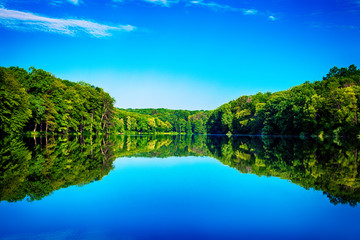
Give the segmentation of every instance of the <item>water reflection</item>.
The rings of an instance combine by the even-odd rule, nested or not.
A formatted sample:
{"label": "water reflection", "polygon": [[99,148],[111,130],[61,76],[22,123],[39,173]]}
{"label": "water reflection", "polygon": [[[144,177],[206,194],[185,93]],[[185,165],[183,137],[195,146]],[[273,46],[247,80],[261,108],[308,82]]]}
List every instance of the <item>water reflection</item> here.
{"label": "water reflection", "polygon": [[87,184],[95,180],[99,180],[104,176],[108,174],[113,167],[112,163],[115,159],[113,142],[109,139],[88,137],[90,138],[77,137],[71,138],[60,136],[54,137],[46,137],[35,139],[8,138],[2,139],[0,149],[0,201],[5,200],[11,202],[21,200],[26,198],[30,201],[39,200],[56,190],[70,186]]}
{"label": "water reflection", "polygon": [[144,157],[152,157],[163,158],[175,156],[181,157],[190,156],[209,156],[208,147],[207,149],[206,143],[207,137],[203,135],[199,135],[187,136],[184,135],[180,136],[171,136],[167,135],[157,136],[152,136],[121,136],[117,139],[119,146],[117,153],[117,157],[129,157],[133,156]]}
{"label": "water reflection", "polygon": [[261,176],[273,176],[288,180],[304,188],[309,189],[321,190],[329,199],[331,203],[336,204],[340,203],[355,206],[360,200],[360,180],[358,172],[359,167],[358,152],[359,143],[355,142],[348,142],[340,144],[331,140],[325,142],[321,142],[313,139],[305,140],[286,138],[211,138],[208,142],[208,147],[213,157],[243,173],[252,173]]}
{"label": "water reflection", "polygon": [[262,176],[272,176],[288,180],[304,188],[323,191],[333,205],[340,203],[354,206],[360,202],[360,179],[358,173],[358,152],[359,142],[342,142],[329,139],[322,142],[315,139],[300,140],[302,139],[271,137],[266,138],[254,137],[237,137],[193,135],[195,136],[127,136],[105,137],[71,137],[57,136],[38,138],[7,138],[2,140],[0,144],[0,200],[17,201],[26,198],[30,201],[41,199],[56,190],[73,185],[83,185],[101,179],[113,169],[113,161],[120,157],[151,157],[164,158],[174,156],[207,156],[212,157],[242,173],[250,173]]}

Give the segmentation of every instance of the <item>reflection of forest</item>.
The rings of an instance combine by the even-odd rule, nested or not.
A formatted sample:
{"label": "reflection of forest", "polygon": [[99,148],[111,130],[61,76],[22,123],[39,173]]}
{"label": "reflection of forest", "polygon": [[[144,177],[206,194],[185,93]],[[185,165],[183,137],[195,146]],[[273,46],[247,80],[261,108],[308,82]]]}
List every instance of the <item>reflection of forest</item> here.
{"label": "reflection of forest", "polygon": [[74,185],[82,185],[97,180],[108,174],[113,167],[112,163],[115,159],[113,144],[109,139],[75,137],[71,139],[60,136],[54,137],[44,137],[36,139],[21,139],[7,137],[0,142],[0,201],[17,201],[26,198],[30,201],[41,199],[56,190]]}
{"label": "reflection of forest", "polygon": [[206,141],[207,137],[204,135],[155,135],[133,136],[125,136],[123,135],[117,138],[119,147],[117,153],[118,157],[132,156],[145,157],[151,157],[164,158],[174,156],[184,157],[185,156],[208,156],[209,154],[206,145]]}
{"label": "reflection of forest", "polygon": [[122,136],[110,137],[77,137],[67,138],[59,136],[39,139],[19,139],[9,138],[1,140],[0,159],[0,200],[13,201],[21,200],[27,197],[30,200],[38,200],[58,189],[74,185],[83,185],[100,179],[109,173],[112,168],[113,161],[118,157],[153,157],[164,158],[172,156],[211,156],[243,173],[250,173],[262,176],[273,176],[288,180],[307,189],[311,188],[323,191],[334,204],[341,203],[355,205],[360,201],[360,180],[358,174],[358,143],[344,143],[329,141],[322,142],[313,139],[303,140],[292,138],[279,138],[209,136],[198,135],[186,136]]}
{"label": "reflection of forest", "polygon": [[220,161],[224,164],[232,167],[243,173],[251,173],[261,176],[273,176],[288,180],[307,189],[311,188],[322,191],[330,200],[334,204],[342,203],[349,204],[353,206],[360,202],[360,177],[358,173],[359,164],[358,155],[358,143],[354,143],[346,142],[342,143],[330,141],[326,142],[320,142],[314,139],[304,140],[289,138],[267,138],[249,137],[231,138],[219,137],[208,139],[208,147],[212,156]]}

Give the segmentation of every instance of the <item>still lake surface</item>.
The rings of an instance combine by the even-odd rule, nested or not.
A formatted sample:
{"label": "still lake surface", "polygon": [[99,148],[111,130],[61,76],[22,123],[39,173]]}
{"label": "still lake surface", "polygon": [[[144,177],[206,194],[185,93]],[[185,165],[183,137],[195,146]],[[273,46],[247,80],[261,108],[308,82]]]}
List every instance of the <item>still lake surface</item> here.
{"label": "still lake surface", "polygon": [[306,139],[272,137],[208,136],[120,136],[111,138],[79,137],[17,138],[2,139],[0,146],[0,239],[360,239],[359,229],[360,223],[360,186],[358,150],[359,142],[343,142],[336,139]]}

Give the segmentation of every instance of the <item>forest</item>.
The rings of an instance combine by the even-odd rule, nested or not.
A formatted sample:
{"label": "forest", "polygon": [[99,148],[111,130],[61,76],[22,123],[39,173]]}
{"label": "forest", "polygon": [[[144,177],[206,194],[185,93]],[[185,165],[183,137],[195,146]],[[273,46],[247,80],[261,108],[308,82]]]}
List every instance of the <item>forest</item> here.
{"label": "forest", "polygon": [[[102,89],[82,82],[77,83],[57,78],[50,73],[40,69],[31,68],[27,70],[18,67],[0,68],[0,134],[2,138],[0,152],[0,201],[17,201],[27,197],[31,201],[41,199],[58,189],[74,185],[81,185],[99,180],[110,172],[113,167],[112,162],[119,157],[129,157],[210,156],[244,173],[251,173],[261,176],[272,176],[286,179],[307,189],[321,190],[334,204],[341,203],[349,204],[353,206],[360,202],[360,181],[358,177],[358,139],[352,138],[355,143],[342,142],[339,138],[332,139],[322,138],[324,136],[359,136],[358,114],[360,105],[360,71],[352,64],[347,68],[334,68],[320,81],[308,82],[284,91],[272,93],[260,93],[249,96],[244,96],[223,105],[212,111],[199,111],[156,109],[119,109],[114,106],[114,99]],[[280,135],[283,137],[249,137],[230,138],[224,134],[267,135]],[[304,142],[297,138],[285,139],[283,135],[310,136],[321,136]],[[30,139],[20,135],[25,132],[36,132]],[[209,136],[212,134],[222,134],[218,136]]]}
{"label": "forest", "polygon": [[353,136],[359,134],[359,123],[358,119],[360,103],[360,71],[353,64],[346,68],[332,68],[322,81],[306,82],[298,86],[293,87],[289,90],[272,93],[260,93],[249,96],[244,96],[223,105],[213,111],[210,115],[206,125],[207,133],[220,134],[236,134],[269,135],[326,136]]}
{"label": "forest", "polygon": [[119,133],[136,133],[145,134],[143,133],[152,134],[161,133],[184,134],[206,134],[206,122],[210,113],[210,111],[173,110],[161,108],[162,109],[119,109],[118,114],[120,121]]}
{"label": "forest", "polygon": [[360,72],[355,65],[351,65],[347,68],[332,68],[329,72],[321,81],[307,82],[283,91],[271,93],[259,93],[248,96],[242,96],[237,99],[224,104],[214,110],[208,111],[201,110],[197,111],[161,109],[119,109],[114,106],[115,100],[102,89],[83,82],[76,83],[57,78],[49,72],[31,67],[28,71],[19,67],[0,68],[0,99],[2,103],[0,109],[0,135],[9,135],[26,132],[54,133],[105,134],[113,133],[122,134],[234,134],[259,135],[328,136],[359,136],[360,80]]}
{"label": "forest", "polygon": [[0,67],[0,100],[2,104],[0,106],[0,135],[11,135],[19,133],[27,132],[58,133],[62,134],[73,133],[93,133],[97,134],[110,133],[115,131],[117,122],[114,105],[114,99],[102,89],[83,82],[76,83],[69,81],[57,78],[49,72],[31,67],[28,71],[24,69],[15,67],[4,68]]}

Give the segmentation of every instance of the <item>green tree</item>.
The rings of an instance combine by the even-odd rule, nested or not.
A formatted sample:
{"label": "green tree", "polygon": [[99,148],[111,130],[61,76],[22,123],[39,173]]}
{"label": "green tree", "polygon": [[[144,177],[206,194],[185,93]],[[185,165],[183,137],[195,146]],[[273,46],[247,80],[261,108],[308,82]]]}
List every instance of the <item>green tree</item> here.
{"label": "green tree", "polygon": [[15,78],[15,77],[4,68],[0,68],[0,99],[1,103],[0,108],[0,134],[8,134],[19,133],[24,127],[30,118],[31,114],[29,96],[19,82]]}

